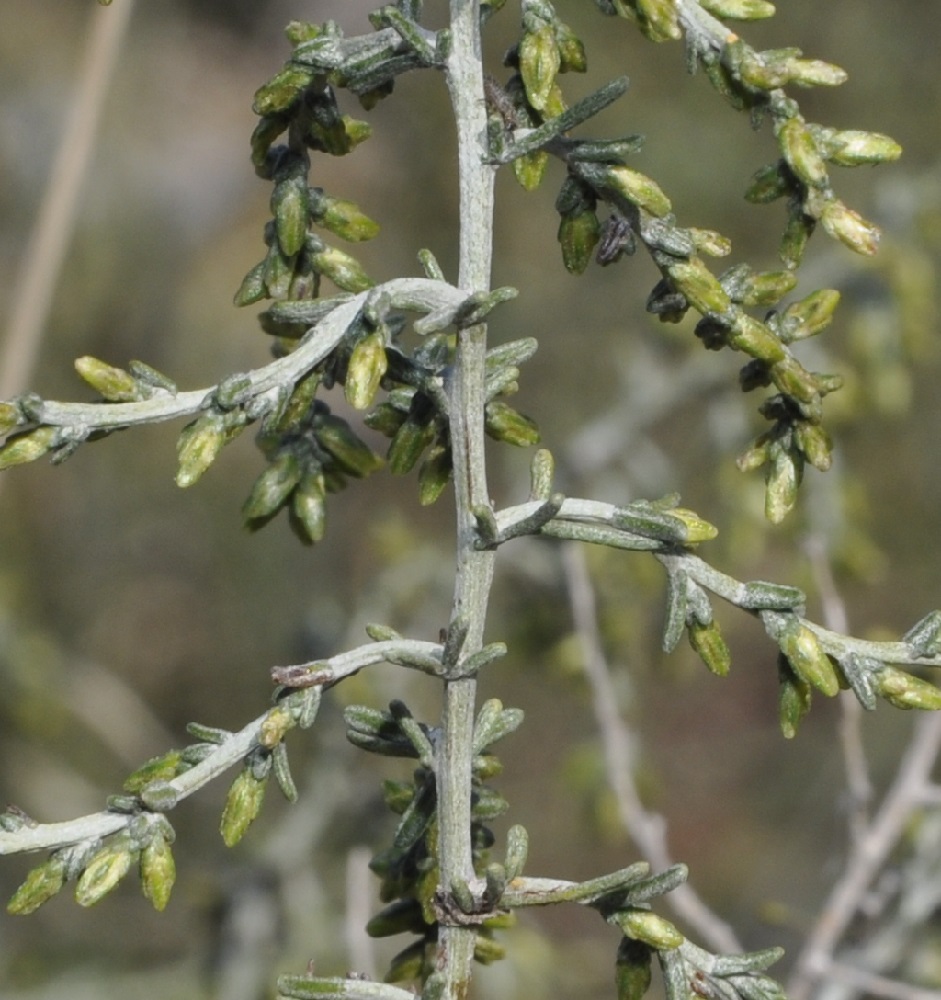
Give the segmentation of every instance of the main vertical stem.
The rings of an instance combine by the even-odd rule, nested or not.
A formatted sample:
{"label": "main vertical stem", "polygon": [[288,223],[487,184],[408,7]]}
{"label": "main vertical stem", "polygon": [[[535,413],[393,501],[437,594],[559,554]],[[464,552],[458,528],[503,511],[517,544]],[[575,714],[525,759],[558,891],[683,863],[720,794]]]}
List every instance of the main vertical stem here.
{"label": "main vertical stem", "polygon": [[[449,391],[451,438],[457,518],[457,566],[452,621],[459,617],[469,625],[462,656],[475,652],[482,644],[493,566],[493,553],[475,549],[476,523],[472,512],[476,506],[489,505],[484,454],[484,385],[486,328],[483,324],[459,330],[457,356]],[[470,292],[489,290],[493,226],[493,169],[483,163],[486,146],[486,121],[481,53],[479,0],[450,0],[451,53],[445,70],[457,129],[460,203],[460,246],[459,287]],[[474,877],[470,837],[471,815],[472,740],[477,680],[469,676],[446,680],[437,777],[441,885],[446,893],[455,880]],[[445,976],[445,1000],[464,1000],[469,992],[475,936],[474,927],[442,926],[437,966]]]}

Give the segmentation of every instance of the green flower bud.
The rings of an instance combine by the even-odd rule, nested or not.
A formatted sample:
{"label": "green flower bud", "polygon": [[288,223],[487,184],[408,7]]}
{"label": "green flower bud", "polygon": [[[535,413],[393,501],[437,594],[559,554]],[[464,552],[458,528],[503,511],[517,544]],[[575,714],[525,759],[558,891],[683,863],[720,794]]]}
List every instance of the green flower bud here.
{"label": "green flower bud", "polygon": [[74,362],[75,369],[82,379],[101,394],[103,398],[110,402],[127,402],[138,401],[144,397],[140,385],[132,375],[124,370],[110,365],[96,358],[89,356],[78,357]]}
{"label": "green flower bud", "polygon": [[941,690],[923,680],[892,666],[886,666],[876,674],[876,683],[878,694],[897,708],[904,709],[941,710]]}
{"label": "green flower bud", "polygon": [[813,292],[803,299],[788,306],[781,315],[782,323],[788,331],[788,339],[792,341],[803,339],[817,334],[829,325],[840,300],[840,293],[832,289],[824,289]]}
{"label": "green flower bud", "polygon": [[118,835],[93,855],[78,881],[75,892],[76,901],[83,907],[91,906],[116,887],[129,870],[132,858],[131,841],[127,835]]}
{"label": "green flower bud", "polygon": [[493,938],[481,933],[478,933],[475,940],[474,949],[474,960],[483,965],[489,965],[496,961],[502,960],[506,956],[506,951],[505,947]]}
{"label": "green flower bud", "polygon": [[628,909],[615,914],[613,919],[629,938],[645,943],[655,950],[669,950],[677,948],[684,942],[685,938],[671,922],[648,910]]}
{"label": "green flower bud", "polygon": [[819,389],[815,376],[804,368],[795,357],[786,357],[772,366],[770,374],[774,383],[781,392],[790,395],[804,403],[811,403],[818,397]]}
{"label": "green flower bud", "polygon": [[782,447],[773,450],[766,472],[765,497],[765,516],[773,524],[781,523],[796,503],[802,472],[802,465],[799,456],[795,457],[788,449]]}
{"label": "green flower bud", "polygon": [[546,24],[534,32],[526,32],[519,45],[519,68],[529,104],[534,108],[541,111],[546,109],[551,91],[561,64],[561,55],[552,25]]}
{"label": "green flower bud", "polygon": [[329,247],[311,255],[311,262],[315,270],[329,278],[339,289],[356,294],[365,291],[372,287],[373,283],[357,260],[353,257],[336,248]]}
{"label": "green flower bud", "polygon": [[839,690],[839,681],[833,664],[820,645],[815,633],[805,626],[804,625],[782,637],[781,648],[796,675],[829,697],[835,696]]}
{"label": "green flower bud", "polygon": [[789,192],[791,186],[786,172],[782,170],[780,164],[776,162],[761,168],[754,174],[744,196],[747,201],[754,204],[764,204],[772,202],[785,195]]}
{"label": "green flower bud", "polygon": [[403,410],[388,402],[383,402],[365,415],[364,420],[366,426],[383,434],[388,437],[392,437],[404,422],[407,416],[407,410]]}
{"label": "green flower bud", "polygon": [[0,438],[3,438],[16,428],[20,421],[20,414],[18,409],[15,405],[5,402],[0,402]]}
{"label": "green flower bud", "polygon": [[141,851],[139,868],[143,894],[152,904],[157,911],[164,910],[169,900],[176,877],[176,870],[169,840],[163,833],[157,832]]}
{"label": "green flower bud", "polygon": [[779,721],[782,732],[786,739],[792,739],[796,734],[800,721],[809,710],[811,702],[811,688],[809,684],[794,673],[784,656],[779,654]]}
{"label": "green flower bud", "polygon": [[419,474],[419,498],[421,506],[428,506],[434,503],[442,493],[451,477],[453,465],[451,447],[441,444],[436,444],[432,448],[420,467]]}
{"label": "green flower bud", "polygon": [[850,166],[876,164],[893,161],[899,158],[902,152],[902,147],[890,137],[882,134],[855,130],[838,131],[829,137],[827,158],[830,162],[842,166]]}
{"label": "green flower bud", "polygon": [[254,483],[251,493],[242,507],[242,515],[246,522],[266,520],[271,517],[282,507],[301,478],[300,462],[292,452],[284,451],[277,456],[259,476]]}
{"label": "green flower bud", "polygon": [[718,534],[718,528],[702,518],[692,510],[680,507],[669,508],[669,515],[680,520],[685,526],[686,536],[685,540],[687,544],[693,544],[714,539]]}
{"label": "green flower bud", "polygon": [[680,39],[681,34],[675,0],[636,0],[636,6],[641,29],[646,37],[652,41],[657,42]]}
{"label": "green flower bud", "polygon": [[587,60],[584,45],[568,25],[556,19],[552,27],[560,59],[559,72],[575,72],[582,73],[587,70]]}
{"label": "green flower bud", "polygon": [[380,329],[358,340],[350,355],[344,387],[346,401],[357,410],[364,410],[370,406],[380,386],[380,382],[388,367],[388,363],[384,333]]}
{"label": "green flower bud", "polygon": [[702,314],[723,314],[730,308],[731,302],[727,293],[718,280],[697,256],[685,261],[679,261],[668,266],[667,271],[676,289],[682,293],[692,307]]}
{"label": "green flower bud", "polygon": [[776,11],[774,5],[766,0],[700,0],[700,5],[710,13],[717,17],[736,20],[754,20],[772,17]]}
{"label": "green flower bud", "polygon": [[316,223],[347,242],[363,242],[374,238],[379,233],[379,225],[361,211],[354,202],[320,194],[313,212]]}
{"label": "green flower bud", "polygon": [[734,319],[729,335],[729,344],[751,356],[772,364],[782,361],[787,357],[787,352],[777,337],[767,325],[743,312],[739,312]]}
{"label": "green flower bud", "polygon": [[828,180],[827,170],[813,135],[806,125],[800,119],[789,119],[781,125],[777,134],[778,142],[783,156],[796,176],[808,186],[819,188],[825,186]]}
{"label": "green flower bud", "polygon": [[270,749],[278,744],[295,724],[290,708],[280,703],[268,711],[260,724],[258,742],[263,746]]}
{"label": "green flower bud", "polygon": [[283,254],[288,257],[294,257],[303,247],[310,216],[310,198],[308,186],[305,175],[295,174],[276,184],[271,197],[271,210],[275,218],[278,242]]}
{"label": "green flower bud", "polygon": [[257,174],[266,178],[271,177],[271,166],[268,155],[273,142],[288,128],[288,118],[283,115],[263,116],[255,127],[251,137],[251,159]]}
{"label": "green flower bud", "polygon": [[398,475],[406,474],[413,468],[422,453],[434,440],[436,433],[434,422],[420,419],[410,413],[392,438],[388,454],[389,467],[392,473]]}
{"label": "green flower bud", "polygon": [[303,91],[313,80],[314,72],[312,68],[299,66],[292,63],[287,65],[269,81],[255,92],[252,110],[259,116],[275,115],[289,110],[300,98]]}
{"label": "green flower bud", "polygon": [[305,543],[313,543],[322,540],[325,530],[325,484],[322,472],[306,473],[291,496],[291,521],[292,527]]}
{"label": "green flower bud", "polygon": [[267,297],[268,293],[265,281],[266,262],[262,261],[249,270],[243,279],[241,284],[233,299],[234,304],[239,307],[253,304]]}
{"label": "green flower bud", "polygon": [[787,223],[779,247],[779,257],[787,268],[795,268],[800,265],[810,237],[815,229],[815,220],[805,214],[800,207],[794,207],[789,210]]}
{"label": "green flower bud", "polygon": [[361,479],[383,466],[382,458],[374,453],[352,430],[346,421],[332,414],[328,414],[323,416],[316,429],[317,440],[335,460],[343,472]]}
{"label": "green flower bud", "polygon": [[603,172],[604,184],[634,204],[658,218],[666,215],[672,210],[672,204],[660,187],[650,178],[639,172],[622,165],[612,165],[605,168]]}
{"label": "green flower bud", "polygon": [[367,122],[362,120],[354,119],[344,114],[341,119],[344,127],[349,144],[350,151],[369,138],[372,133],[372,126]]}
{"label": "green flower bud", "polygon": [[688,636],[690,644],[710,671],[717,676],[726,676],[729,672],[731,664],[731,655],[717,623],[713,621],[705,625],[694,621],[688,625]]}
{"label": "green flower bud", "polygon": [[33,430],[19,433],[10,437],[0,449],[0,471],[15,465],[31,462],[45,455],[51,448],[56,439],[58,432],[58,428],[52,427],[40,427]]}
{"label": "green flower bud", "polygon": [[276,430],[281,431],[287,431],[297,428],[309,415],[314,404],[316,393],[321,381],[320,373],[312,371],[299,380],[295,385],[284,409],[277,421]]}
{"label": "green flower bud", "polygon": [[366,925],[366,931],[369,936],[375,938],[389,937],[404,933],[423,934],[426,930],[421,904],[414,898],[397,899],[373,916]]}
{"label": "green flower bud", "polygon": [[736,459],[736,465],[743,472],[750,472],[755,471],[763,466],[769,459],[769,450],[767,442],[759,438],[754,445],[741,454]]}
{"label": "green flower bud", "polygon": [[294,263],[281,252],[280,244],[275,240],[269,248],[264,261],[264,281],[269,297],[279,298],[288,295],[294,274]]}
{"label": "green flower bud", "polygon": [[178,440],[177,449],[179,466],[176,478],[177,485],[184,488],[194,485],[216,458],[228,440],[225,423],[221,415],[215,414],[205,414],[184,428]]}
{"label": "green flower bud", "polygon": [[226,845],[232,847],[239,842],[260,811],[264,799],[267,777],[260,779],[255,777],[250,766],[246,766],[235,779],[229,789],[220,824],[220,832]]}
{"label": "green flower bud", "polygon": [[65,862],[55,855],[40,865],[30,870],[26,878],[13,895],[7,905],[7,911],[14,915],[29,915],[61,890],[65,879]]}
{"label": "green flower bud", "polygon": [[320,25],[306,22],[292,21],[285,27],[285,34],[292,47],[296,47],[305,42],[312,41],[323,34],[323,29]]}
{"label": "green flower bud", "polygon": [[564,266],[571,274],[582,274],[590,262],[592,253],[600,238],[601,227],[593,208],[575,214],[562,216],[557,237],[561,247]]}
{"label": "green flower bud", "polygon": [[625,936],[620,943],[618,948],[615,974],[617,994],[617,1000],[642,1000],[651,984],[651,952],[648,945]]}
{"label": "green flower bud", "polygon": [[738,65],[738,69],[743,82],[753,88],[764,90],[772,90],[784,86],[790,80],[789,61],[786,57],[782,58],[774,52],[767,52],[761,53],[746,48]]}
{"label": "green flower bud", "polygon": [[540,449],[534,454],[530,468],[530,500],[548,500],[552,494],[554,471],[554,459],[550,451],[546,449]]}
{"label": "green flower bud", "polygon": [[797,285],[797,276],[791,271],[775,271],[754,273],[750,274],[743,282],[741,303],[746,306],[774,305]]}
{"label": "green flower bud", "polygon": [[732,246],[731,240],[716,231],[694,228],[690,228],[686,231],[695,244],[697,251],[713,257],[725,257],[731,252]]}
{"label": "green flower bud", "polygon": [[123,784],[124,791],[134,794],[138,793],[150,782],[158,780],[172,780],[178,773],[183,758],[180,750],[172,750],[162,755],[154,757],[130,774]]}
{"label": "green flower bud", "polygon": [[485,405],[485,431],[491,438],[521,447],[539,444],[540,436],[537,425],[530,419],[500,400],[493,400]]}
{"label": "green flower bud", "polygon": [[527,191],[533,191],[538,188],[544,176],[549,160],[548,154],[543,150],[538,150],[513,159],[513,169],[515,178],[522,188]]}
{"label": "green flower bud", "polygon": [[824,208],[821,219],[824,228],[829,235],[837,239],[850,249],[862,255],[871,256],[877,252],[881,234],[880,229],[837,200],[829,200]]}
{"label": "green flower bud", "polygon": [[848,79],[848,74],[841,67],[823,61],[795,58],[789,61],[790,81],[797,85],[806,87],[817,86],[837,86],[842,84]]}
{"label": "green flower bud", "polygon": [[831,467],[833,446],[831,437],[821,425],[803,421],[797,425],[796,438],[798,448],[812,466],[819,471],[826,471]]}

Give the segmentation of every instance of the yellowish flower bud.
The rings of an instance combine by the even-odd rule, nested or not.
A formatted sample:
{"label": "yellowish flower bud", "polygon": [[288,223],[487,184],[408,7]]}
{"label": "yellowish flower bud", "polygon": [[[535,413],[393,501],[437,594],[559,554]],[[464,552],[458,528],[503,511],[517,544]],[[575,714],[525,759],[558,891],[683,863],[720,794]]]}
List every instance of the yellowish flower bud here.
{"label": "yellowish flower bud", "polygon": [[267,782],[266,778],[256,778],[250,767],[245,767],[236,778],[230,787],[221,819],[220,831],[226,845],[231,847],[239,842],[260,811],[263,802]]}
{"label": "yellowish flower bud", "polygon": [[177,447],[179,466],[176,478],[177,485],[183,488],[193,485],[209,467],[221,451],[227,440],[226,430],[223,418],[216,414],[205,414],[184,428],[178,440]]}
{"label": "yellowish flower bud", "polygon": [[680,260],[668,267],[668,273],[676,289],[683,294],[692,307],[702,314],[723,314],[730,308],[731,302],[728,295],[718,280],[698,257],[693,257],[687,260]]}
{"label": "yellowish flower bud", "polygon": [[657,217],[665,216],[672,210],[672,203],[662,190],[652,179],[637,171],[622,165],[608,166],[605,172],[605,183],[612,189],[642,209]]}
{"label": "yellowish flower bud", "polygon": [[33,430],[20,433],[9,437],[0,450],[0,471],[15,465],[31,462],[45,455],[50,449],[57,436],[58,429],[54,427],[40,427]]}
{"label": "yellowish flower bud", "polygon": [[344,389],[347,402],[356,409],[365,410],[371,405],[380,385],[381,380],[388,367],[385,339],[382,330],[377,330],[358,340],[350,355]]}
{"label": "yellowish flower bud", "polygon": [[314,269],[329,278],[339,289],[356,294],[365,291],[372,287],[373,283],[357,260],[352,256],[336,248],[329,247],[312,255],[311,260]]}
{"label": "yellowish flower bud", "polygon": [[124,370],[110,365],[89,355],[75,359],[74,367],[83,380],[99,392],[103,398],[111,402],[127,402],[140,400],[143,396],[140,385],[132,375]]}
{"label": "yellowish flower bud", "polygon": [[707,626],[694,621],[688,627],[688,636],[690,644],[710,671],[717,676],[726,676],[729,672],[731,664],[731,655],[717,623],[713,620]]}
{"label": "yellowish flower bud", "polygon": [[628,937],[646,944],[656,950],[668,950],[676,948],[683,944],[685,938],[671,922],[648,910],[631,909],[617,913],[613,918]]}
{"label": "yellowish flower bud", "polygon": [[131,842],[127,835],[119,835],[110,841],[92,857],[78,881],[75,892],[76,901],[83,907],[91,906],[113,890],[128,872],[132,858]]}
{"label": "yellowish flower bud", "polygon": [[306,543],[318,542],[323,538],[325,530],[325,486],[323,473],[319,472],[305,474],[291,496],[292,526]]}
{"label": "yellowish flower bud", "polygon": [[29,915],[60,891],[64,883],[65,866],[62,860],[54,856],[40,865],[32,869],[7,904],[7,912],[16,915]]}
{"label": "yellowish flower bud", "polygon": [[545,174],[549,159],[548,154],[543,150],[537,150],[514,159],[513,164],[514,175],[517,181],[524,190],[533,191],[538,188]]}
{"label": "yellowish flower bud", "polygon": [[820,645],[816,636],[807,626],[800,626],[796,631],[784,636],[781,648],[796,675],[829,697],[835,696],[839,690],[839,681],[833,664]]}
{"label": "yellowish flower bud", "polygon": [[923,680],[892,666],[887,666],[878,672],[876,679],[878,693],[897,708],[906,709],[937,710],[941,708],[941,690]]}
{"label": "yellowish flower bud", "polygon": [[850,249],[862,255],[871,256],[877,252],[881,235],[879,228],[868,221],[838,200],[827,201],[820,220],[828,234],[839,240]]}
{"label": "yellowish flower bud", "polygon": [[842,166],[850,166],[874,164],[893,161],[901,157],[902,147],[889,136],[871,132],[854,130],[838,131],[829,138],[829,144],[832,148],[827,157],[830,162]]}
{"label": "yellowish flower bud", "polygon": [[143,894],[152,904],[156,910],[162,911],[168,903],[176,877],[176,870],[171,848],[167,837],[158,831],[144,847],[141,852],[139,867]]}
{"label": "yellowish flower bud", "polygon": [[828,177],[827,170],[813,135],[806,125],[800,119],[789,119],[779,128],[777,137],[783,156],[797,177],[810,187],[822,187],[827,183]]}
{"label": "yellowish flower bud", "polygon": [[546,23],[534,32],[526,32],[519,46],[519,66],[529,104],[538,110],[544,110],[561,64],[560,50],[552,26]]}
{"label": "yellowish flower bud", "polygon": [[593,208],[575,214],[562,216],[558,232],[558,240],[561,246],[564,266],[571,274],[582,274],[590,262],[592,253],[600,238],[601,227]]}

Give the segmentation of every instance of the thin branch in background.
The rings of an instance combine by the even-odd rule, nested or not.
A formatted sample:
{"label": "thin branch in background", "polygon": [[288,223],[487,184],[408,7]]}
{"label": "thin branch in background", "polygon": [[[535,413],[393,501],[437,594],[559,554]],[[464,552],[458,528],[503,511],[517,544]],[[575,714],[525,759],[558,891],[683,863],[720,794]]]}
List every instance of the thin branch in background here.
{"label": "thin branch in background", "polygon": [[[864,836],[869,820],[869,807],[873,796],[873,792],[862,734],[863,708],[856,698],[848,694],[839,700],[841,712],[839,730],[849,797],[848,820],[851,843],[856,846]],[[833,577],[827,542],[821,534],[817,533],[807,539],[804,545],[822,605],[823,622],[830,630],[848,634],[849,624],[845,605]]]}
{"label": "thin branch in background", "polygon": [[922,805],[941,746],[941,714],[931,713],[916,720],[912,739],[880,808],[862,837],[855,845],[843,875],[834,886],[801,950],[788,992],[789,1000],[808,1000],[818,983],[829,975],[836,949],[860,909],[869,888],[903,834],[914,810]]}
{"label": "thin branch in background", "polygon": [[[602,740],[607,778],[615,797],[621,822],[643,856],[655,870],[665,870],[674,863],[667,848],[665,823],[662,816],[646,809],[641,801],[633,774],[634,759],[631,736],[618,710],[617,698],[604,652],[598,623],[594,590],[588,573],[583,546],[575,544],[563,545],[563,567],[573,615],[574,626],[583,648],[585,674],[591,688],[593,708]],[[683,884],[664,897],[667,904],[711,947],[727,953],[741,952],[742,947],[731,927],[707,907],[690,885]]]}
{"label": "thin branch in background", "polygon": [[0,399],[9,399],[26,388],[37,359],[43,330],[66,251],[72,236],[80,198],[95,148],[99,121],[133,9],[133,0],[123,0],[112,8],[92,7],[91,27],[73,103],[66,113],[62,136],[14,287],[18,290],[13,303],[7,334],[0,357]]}

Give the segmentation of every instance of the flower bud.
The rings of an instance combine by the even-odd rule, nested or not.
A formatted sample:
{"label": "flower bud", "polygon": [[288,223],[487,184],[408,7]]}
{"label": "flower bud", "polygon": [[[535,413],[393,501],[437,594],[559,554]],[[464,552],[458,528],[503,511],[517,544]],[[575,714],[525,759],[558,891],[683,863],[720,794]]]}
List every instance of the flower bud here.
{"label": "flower bud", "polygon": [[782,321],[788,332],[788,339],[792,341],[806,338],[817,334],[829,325],[840,300],[840,293],[832,289],[824,289],[813,292],[803,299],[788,306],[781,315]]}
{"label": "flower bud", "polygon": [[331,414],[323,416],[316,428],[317,440],[336,461],[342,471],[358,478],[362,478],[382,467],[383,461],[354,433],[345,420]]}
{"label": "flower bud", "polygon": [[43,863],[32,869],[7,904],[7,911],[14,915],[27,915],[33,912],[49,899],[56,895],[62,888],[65,878],[65,864],[63,860],[54,855]]}
{"label": "flower bud", "polygon": [[876,674],[876,683],[878,694],[898,708],[906,710],[912,709],[931,710],[941,709],[941,690],[923,680],[892,666],[886,666]]}
{"label": "flower bud", "polygon": [[799,628],[787,634],[782,638],[781,649],[797,676],[829,697],[835,696],[839,690],[839,681],[833,664],[820,645],[815,633],[805,626]]}
{"label": "flower bud", "polygon": [[709,270],[700,258],[693,257],[684,261],[679,261],[668,266],[667,271],[674,286],[687,300],[692,307],[702,314],[723,314],[731,307],[730,298],[717,278]]}
{"label": "flower bud", "polygon": [[168,903],[176,876],[175,864],[168,838],[161,832],[156,832],[141,852],[139,868],[143,894],[152,904],[157,911],[162,911]]}
{"label": "flower bud", "polygon": [[253,304],[267,297],[268,293],[265,281],[265,262],[262,261],[249,270],[243,279],[241,284],[233,299],[234,304],[239,307]]}
{"label": "flower bud", "polygon": [[780,447],[773,450],[766,472],[765,501],[765,516],[773,524],[780,524],[796,504],[802,469],[799,460],[786,448]]}
{"label": "flower bud", "polygon": [[526,90],[527,100],[532,107],[538,110],[544,110],[549,100],[550,93],[561,65],[560,51],[551,25],[545,24],[534,32],[526,32],[519,45],[519,70]]}
{"label": "flower bud", "polygon": [[379,233],[379,225],[361,211],[355,202],[322,195],[314,211],[314,218],[319,225],[348,242],[363,242],[373,238]]}
{"label": "flower bud", "polygon": [[325,485],[323,473],[319,470],[305,474],[291,496],[290,509],[292,527],[305,543],[309,544],[322,540],[325,530]]}
{"label": "flower bud", "polygon": [[217,414],[205,414],[185,427],[178,440],[177,447],[179,466],[176,478],[177,485],[183,488],[193,485],[209,467],[221,451],[227,440],[225,425],[222,417]]}
{"label": "flower bud", "polygon": [[543,150],[536,150],[513,159],[513,169],[516,180],[524,190],[532,192],[538,188],[544,176],[549,160],[548,154]]}
{"label": "flower bud", "polygon": [[365,291],[372,287],[373,283],[357,260],[353,257],[336,248],[328,247],[311,255],[311,262],[315,270],[329,278],[339,289],[356,294]]}
{"label": "flower bud", "polygon": [[639,172],[622,165],[613,165],[605,168],[602,174],[604,184],[634,204],[658,218],[666,215],[673,209],[669,199],[659,186],[650,178]]}
{"label": "flower bud", "polygon": [[757,358],[772,364],[782,361],[787,357],[787,352],[779,340],[767,325],[741,311],[735,318],[729,334],[729,342],[733,348],[741,350],[752,357]]}
{"label": "flower bud", "polygon": [[826,471],[831,467],[833,442],[830,436],[822,426],[805,421],[801,421],[797,426],[796,433],[797,446],[812,467],[820,471]]}
{"label": "flower bud", "polygon": [[680,507],[669,508],[669,515],[681,521],[685,527],[686,535],[685,540],[687,544],[693,544],[714,539],[718,534],[718,528],[702,518],[692,510]]}
{"label": "flower bud", "polygon": [[791,184],[787,175],[781,168],[780,162],[776,162],[761,168],[754,174],[744,196],[747,201],[754,204],[763,204],[772,202],[783,196],[789,192]]}
{"label": "flower bud", "polygon": [[439,443],[432,448],[420,467],[419,474],[419,498],[421,506],[428,506],[434,503],[446,487],[451,476],[453,464],[451,447]]}
{"label": "flower bud", "polygon": [[300,97],[302,92],[313,80],[314,72],[312,68],[299,66],[291,63],[255,92],[252,110],[259,116],[270,116],[289,110]]}
{"label": "flower bud", "polygon": [[118,835],[92,856],[78,881],[75,892],[76,901],[83,907],[91,906],[116,887],[127,873],[131,865],[132,854],[130,838],[126,835]]}
{"label": "flower bud", "polygon": [[619,944],[617,955],[615,976],[617,993],[617,1000],[642,1000],[651,984],[651,952],[648,945],[625,936]]}
{"label": "flower bud", "polygon": [[377,330],[357,341],[350,355],[344,389],[346,401],[357,410],[364,410],[370,406],[379,388],[381,380],[388,367],[385,338],[383,330]]}
{"label": "flower bud", "polygon": [[694,621],[688,625],[688,636],[690,644],[710,671],[717,676],[726,676],[729,672],[731,664],[731,655],[717,623],[713,621],[705,625]]}
{"label": "flower bud", "polygon": [[878,228],[838,200],[829,200],[824,209],[820,220],[829,235],[839,240],[850,249],[862,255],[871,256],[877,252],[881,234]]}
{"label": "flower bud", "polygon": [[130,774],[123,784],[124,791],[134,794],[140,792],[143,787],[154,780],[171,780],[178,774],[182,756],[180,750],[172,750],[162,755],[154,757]]}
{"label": "flower bud", "polygon": [[220,832],[226,845],[230,848],[239,842],[260,811],[264,797],[267,778],[256,778],[250,766],[246,766],[235,779],[229,789],[220,824]]}
{"label": "flower bud", "polygon": [[530,419],[500,400],[493,400],[485,405],[485,431],[491,438],[521,447],[527,447],[539,443],[540,437],[537,425]]}
{"label": "flower bud", "polygon": [[779,670],[779,721],[782,732],[786,739],[792,739],[796,734],[800,721],[810,708],[811,700],[811,689],[809,684],[794,673],[783,654],[779,654],[778,666]]}
{"label": "flower bud", "polygon": [[787,268],[795,268],[800,265],[810,237],[815,229],[815,220],[805,214],[798,205],[789,210],[787,222],[779,247],[779,257]]}
{"label": "flower bud", "polygon": [[700,0],[700,5],[710,13],[717,17],[738,20],[756,20],[770,17],[774,15],[775,9],[774,5],[766,0]]}
{"label": "flower bud", "polygon": [[561,217],[557,238],[561,246],[564,266],[571,274],[582,274],[591,260],[591,255],[600,237],[601,227],[594,210],[590,208],[575,214],[566,214]]}
{"label": "flower bud", "polygon": [[838,131],[828,138],[831,150],[827,156],[828,161],[841,166],[850,166],[874,164],[893,161],[899,158],[903,148],[890,137],[882,134],[855,130]]}
{"label": "flower bud", "polygon": [[828,177],[826,167],[812,133],[800,119],[788,119],[778,130],[777,138],[783,156],[797,177],[810,187],[822,187],[827,183]]}
{"label": "flower bud", "polygon": [[752,273],[743,281],[741,303],[746,306],[757,306],[772,305],[778,302],[797,285],[797,276],[791,271],[776,271]]}
{"label": "flower bud", "polygon": [[110,402],[128,402],[140,400],[143,396],[140,386],[135,378],[125,370],[112,366],[96,358],[89,356],[84,356],[74,360],[74,367],[83,380],[99,392],[104,399]]}
{"label": "flower bud", "polygon": [[656,950],[670,950],[678,947],[686,940],[673,924],[649,910],[629,909],[616,913],[612,918],[628,937],[646,944]]}
{"label": "flower bud", "polygon": [[681,34],[675,0],[636,0],[636,6],[640,21],[640,27],[647,38],[655,42],[680,39]]}
{"label": "flower bud", "polygon": [[715,231],[692,227],[687,230],[698,251],[712,257],[725,257],[731,252],[732,244],[730,239]]}
{"label": "flower bud", "polygon": [[390,444],[388,459],[390,471],[396,475],[403,475],[411,470],[424,450],[432,443],[436,434],[434,422],[422,419],[410,413],[406,419],[395,433]]}
{"label": "flower bud", "polygon": [[794,58],[789,61],[790,82],[800,86],[808,87],[815,86],[839,86],[847,80],[848,74],[841,67],[824,61]]}
{"label": "flower bud", "polygon": [[587,69],[587,59],[583,43],[574,33],[568,25],[556,19],[552,26],[560,58],[559,73],[573,72],[584,73]]}
{"label": "flower bud", "polygon": [[270,749],[277,745],[294,725],[294,720],[288,707],[280,703],[268,711],[260,724],[258,742],[263,746]]}
{"label": "flower bud", "polygon": [[24,464],[35,460],[46,454],[51,448],[58,434],[58,428],[47,426],[24,432],[9,437],[0,450],[0,471],[18,464]]}
{"label": "flower bud", "polygon": [[242,515],[246,522],[266,520],[274,515],[284,504],[301,477],[300,463],[295,455],[289,451],[282,451],[256,479],[250,495],[242,506]]}
{"label": "flower bud", "polygon": [[275,219],[278,242],[283,254],[288,257],[294,257],[303,247],[310,216],[310,196],[306,177],[302,174],[294,174],[275,184],[271,199],[271,210]]}

